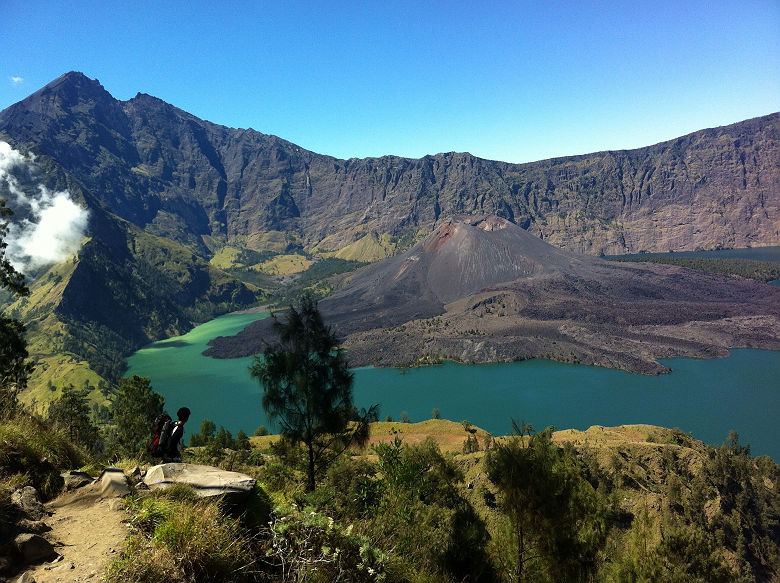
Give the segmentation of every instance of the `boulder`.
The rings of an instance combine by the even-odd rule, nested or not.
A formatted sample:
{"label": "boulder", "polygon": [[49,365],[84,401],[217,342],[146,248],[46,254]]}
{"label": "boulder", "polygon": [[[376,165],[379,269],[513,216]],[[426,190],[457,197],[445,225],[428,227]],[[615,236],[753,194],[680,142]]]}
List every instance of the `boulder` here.
{"label": "boulder", "polygon": [[12,503],[23,511],[30,520],[41,520],[46,514],[46,512],[37,490],[30,486],[26,486],[13,492],[11,498]]}
{"label": "boulder", "polygon": [[193,488],[199,497],[206,497],[226,495],[238,498],[246,496],[253,490],[256,484],[256,480],[250,476],[241,473],[223,470],[216,467],[183,463],[168,463],[151,467],[147,472],[144,481],[150,489],[166,488],[175,483],[185,484]]}
{"label": "boulder", "polygon": [[93,478],[88,473],[77,471],[73,471],[62,474],[65,489],[68,491],[80,488],[93,482]]}
{"label": "boulder", "polygon": [[105,469],[100,478],[101,486],[101,498],[117,498],[126,496],[131,493],[127,480],[121,469]]}
{"label": "boulder", "polygon": [[28,572],[25,572],[16,579],[15,583],[36,583],[36,580],[32,574]]}
{"label": "boulder", "polygon": [[36,563],[42,561],[48,561],[54,559],[57,555],[51,543],[39,535],[30,533],[25,533],[17,536],[14,540],[14,545],[17,551],[25,563]]}

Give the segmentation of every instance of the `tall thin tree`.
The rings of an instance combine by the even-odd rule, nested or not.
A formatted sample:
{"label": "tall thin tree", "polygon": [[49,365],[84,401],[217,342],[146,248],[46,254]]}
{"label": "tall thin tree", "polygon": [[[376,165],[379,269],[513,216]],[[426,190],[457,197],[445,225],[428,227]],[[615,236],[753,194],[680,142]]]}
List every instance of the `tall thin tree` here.
{"label": "tall thin tree", "polygon": [[285,321],[275,319],[274,328],[278,336],[278,342],[266,345],[262,357],[256,356],[249,373],[262,384],[264,390],[262,405],[269,417],[280,424],[282,437],[293,443],[302,443],[306,450],[307,491],[315,489],[317,476],[339,455],[353,444],[365,444],[368,437],[368,423],[376,418],[377,405],[357,413],[352,400],[353,376],[334,332],[325,324],[315,301],[309,296],[305,296],[297,308],[291,306]]}

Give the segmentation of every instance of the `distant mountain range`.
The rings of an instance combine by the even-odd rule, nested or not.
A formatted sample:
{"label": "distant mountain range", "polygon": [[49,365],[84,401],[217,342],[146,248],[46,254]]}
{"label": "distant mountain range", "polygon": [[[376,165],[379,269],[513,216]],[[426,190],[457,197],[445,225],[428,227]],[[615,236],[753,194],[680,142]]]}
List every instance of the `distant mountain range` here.
{"label": "distant mountain range", "polygon": [[393,157],[342,160],[308,151],[284,140],[249,129],[233,129],[207,122],[145,93],[126,101],[115,100],[97,81],[72,71],[0,113],[0,139],[25,154],[34,154],[40,181],[49,188],[67,191],[90,212],[87,239],[73,262],[36,273],[32,296],[9,307],[29,325],[33,352],[43,361],[36,380],[117,378],[125,356],[143,343],[189,329],[195,322],[257,302],[264,294],[237,270],[221,271],[223,257],[246,257],[246,274],[257,258],[284,252],[303,252],[314,258],[331,256],[372,261],[402,253],[451,222],[452,217],[499,217],[561,249],[591,254],[702,249],[780,244],[780,113],[719,128],[703,130],[671,141],[631,151],[607,152],[521,164],[488,161],[465,153],[444,153],[417,159]]}

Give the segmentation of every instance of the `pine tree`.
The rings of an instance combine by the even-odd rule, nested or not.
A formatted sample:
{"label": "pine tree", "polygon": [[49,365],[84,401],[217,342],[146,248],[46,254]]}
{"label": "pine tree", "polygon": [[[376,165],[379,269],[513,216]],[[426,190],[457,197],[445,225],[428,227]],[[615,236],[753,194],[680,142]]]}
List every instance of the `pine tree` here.
{"label": "pine tree", "polygon": [[325,325],[314,299],[306,296],[297,308],[291,307],[285,322],[274,319],[274,327],[279,339],[275,345],[267,345],[262,357],[256,356],[250,374],[262,384],[264,391],[262,403],[269,418],[280,422],[282,437],[292,443],[302,443],[306,449],[307,491],[315,489],[316,477],[324,471],[337,456],[353,443],[365,443],[368,437],[368,422],[376,417],[376,405],[358,416],[352,401],[353,376],[333,331]]}
{"label": "pine tree", "polygon": [[520,427],[513,421],[516,437],[495,446],[486,456],[486,466],[488,477],[499,489],[502,495],[502,505],[511,522],[515,541],[514,580],[523,581],[548,577],[552,580],[587,580],[594,570],[596,552],[604,544],[606,531],[604,504],[597,492],[581,476],[579,465],[573,452],[559,448],[551,441],[552,427],[533,435],[531,426],[524,424]]}
{"label": "pine tree", "polygon": [[80,444],[87,447],[91,447],[95,444],[98,432],[90,417],[90,407],[87,395],[89,391],[84,389],[78,391],[72,384],[63,387],[60,396],[49,404],[48,417],[58,427],[65,432],[71,442]]}
{"label": "pine tree", "polygon": [[243,450],[247,451],[251,450],[251,445],[249,439],[247,435],[243,430],[239,430],[236,435],[235,446],[237,450]]}
{"label": "pine tree", "polygon": [[112,410],[113,415],[116,426],[114,434],[114,445],[120,454],[132,456],[137,455],[145,450],[149,442],[151,429],[155,419],[163,412],[164,404],[164,398],[152,389],[149,378],[134,375],[130,378],[124,378],[120,379]]}

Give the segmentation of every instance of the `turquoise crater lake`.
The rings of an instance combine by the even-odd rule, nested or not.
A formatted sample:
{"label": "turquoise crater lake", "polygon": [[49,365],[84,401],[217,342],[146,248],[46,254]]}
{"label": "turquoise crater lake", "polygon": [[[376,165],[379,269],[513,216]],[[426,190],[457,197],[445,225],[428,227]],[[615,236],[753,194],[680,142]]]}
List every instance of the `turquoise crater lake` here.
{"label": "turquoise crater lake", "polygon": [[[769,455],[780,461],[780,352],[739,349],[723,360],[669,359],[661,361],[674,370],[670,375],[646,376],[614,370],[535,359],[523,362],[480,365],[451,364],[410,370],[363,368],[355,370],[355,403],[361,408],[379,402],[381,419],[390,414],[397,421],[405,411],[414,422],[430,418],[432,409],[439,408],[442,417],[458,421],[465,419],[497,435],[510,433],[510,418],[525,419],[540,429],[552,424],[561,429],[641,423],[680,428],[707,443],[720,444],[732,428],[738,431],[741,443],[750,443],[753,455]],[[187,404],[192,410],[189,433],[197,431],[201,419],[208,418],[234,432],[241,429],[251,435],[259,424],[272,428],[261,407],[261,388],[248,374],[251,358],[220,360],[202,356],[209,338],[236,333],[264,314],[229,314],[199,326],[185,335],[151,344],[130,356],[128,373],[151,377],[153,388],[164,395],[169,411]]]}

